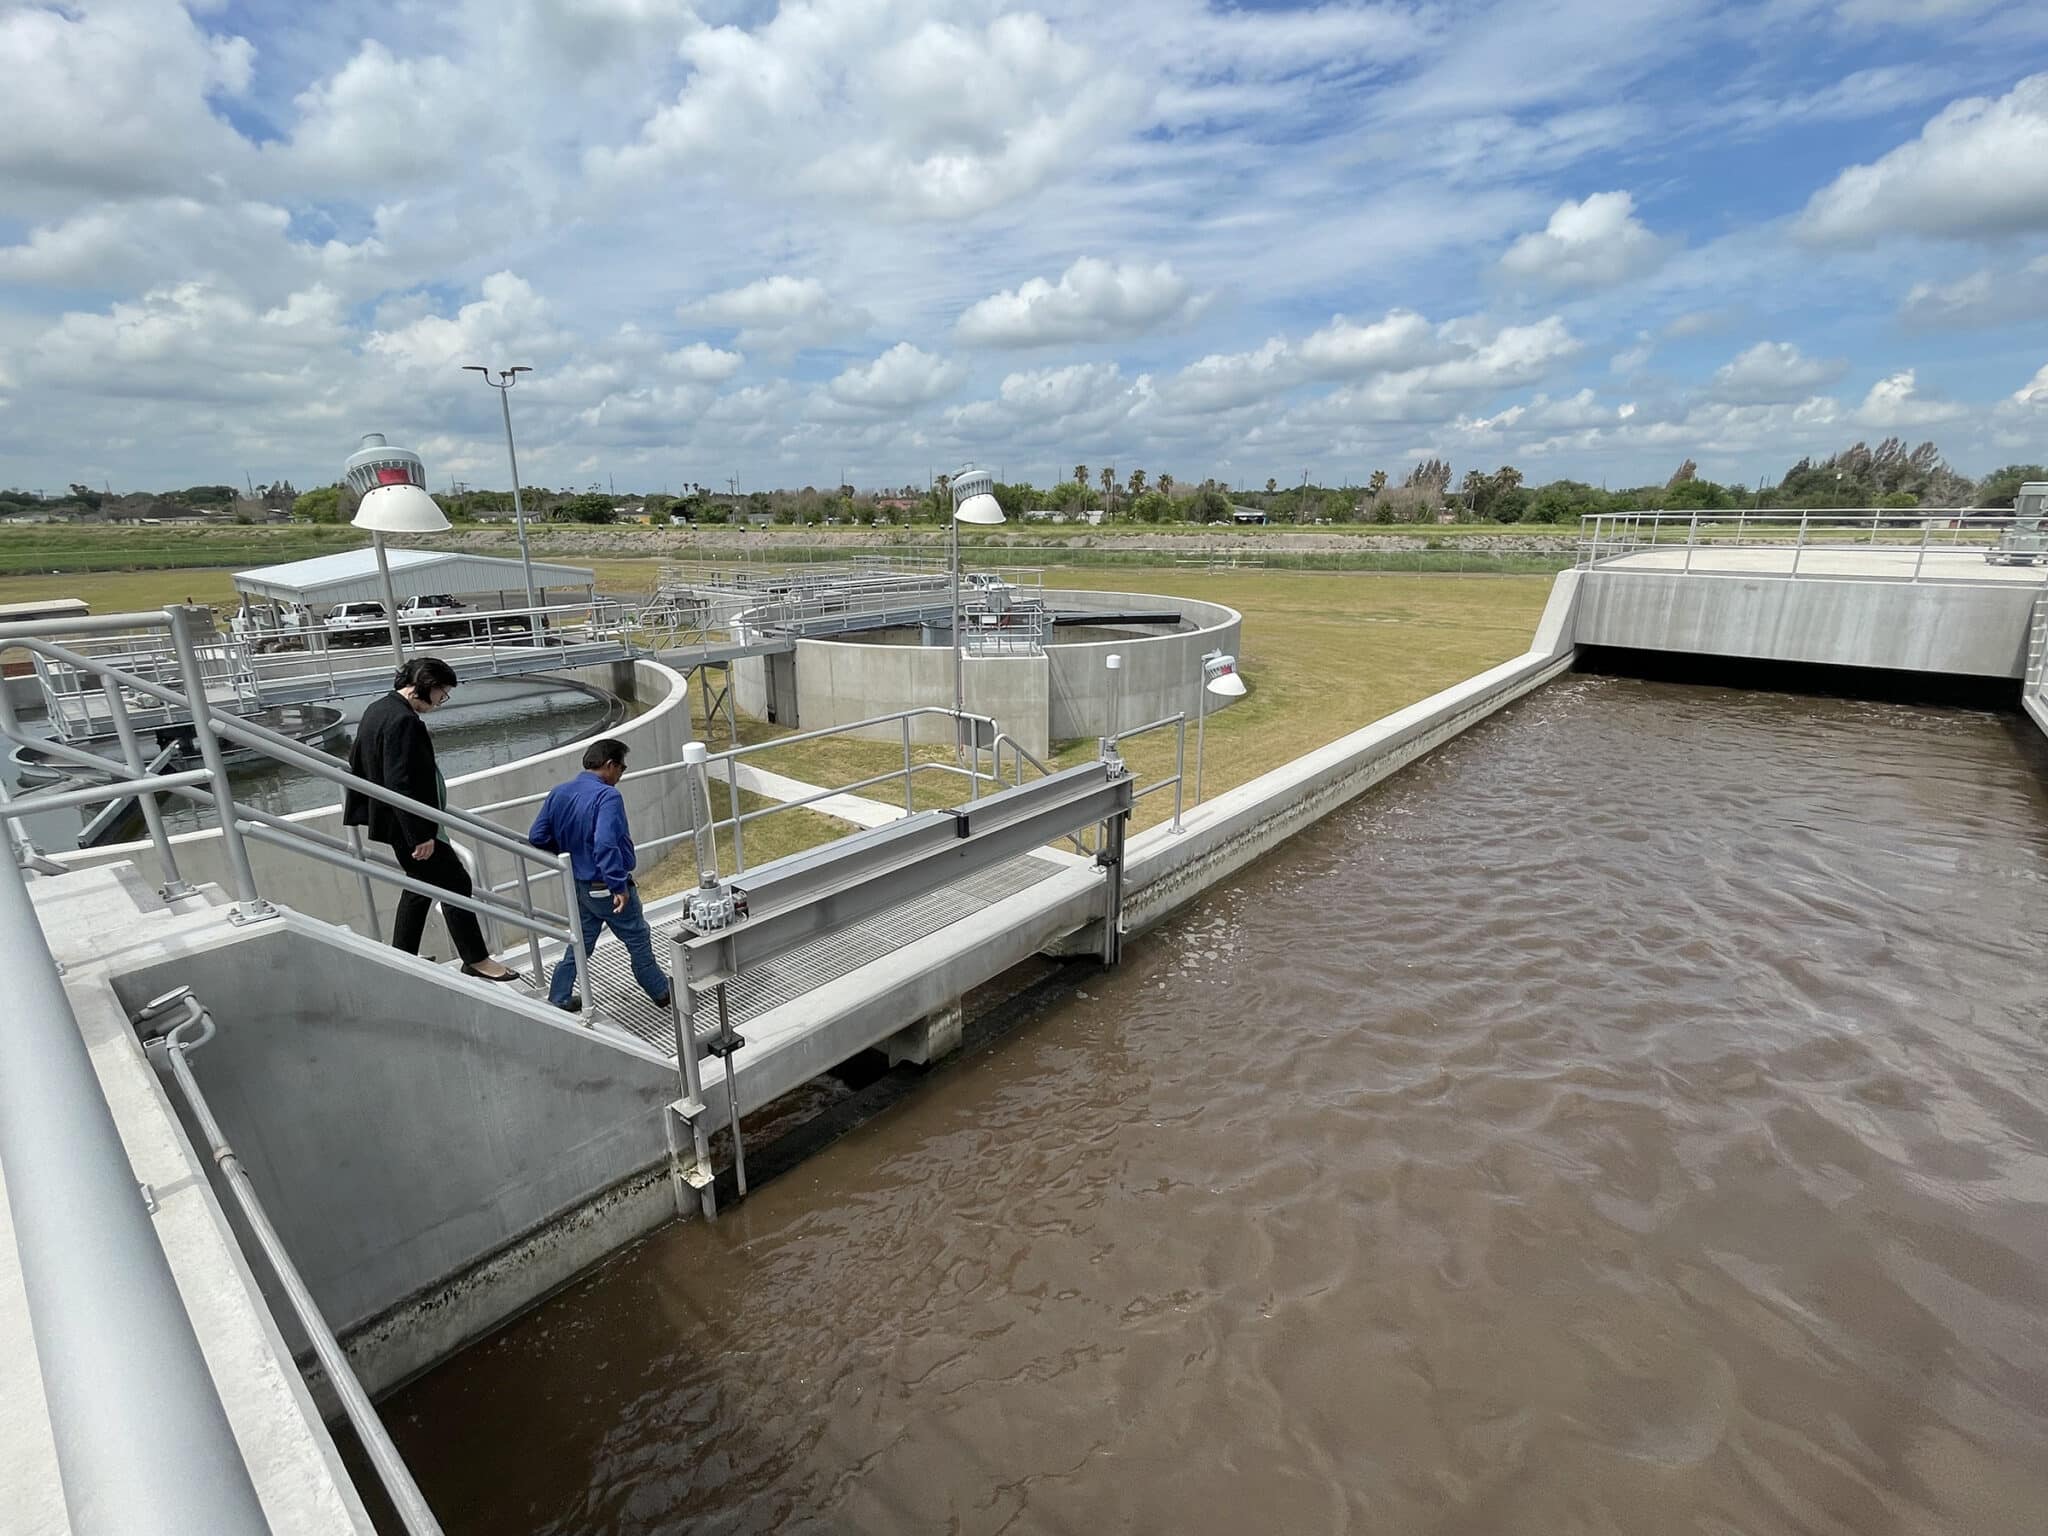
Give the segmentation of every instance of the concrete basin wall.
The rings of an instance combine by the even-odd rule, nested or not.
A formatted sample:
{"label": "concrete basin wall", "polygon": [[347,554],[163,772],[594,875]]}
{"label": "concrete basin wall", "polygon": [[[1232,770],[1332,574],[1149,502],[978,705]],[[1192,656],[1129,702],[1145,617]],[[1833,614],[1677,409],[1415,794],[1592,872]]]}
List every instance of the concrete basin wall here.
{"label": "concrete basin wall", "polygon": [[[922,706],[950,706],[953,697],[952,654],[949,648],[866,644],[853,640],[805,640],[794,647],[798,722],[802,730],[815,730]],[[963,670],[965,708],[995,718],[1001,728],[1042,756],[1047,748],[1048,668],[1045,656],[966,658]],[[912,722],[912,741],[922,744],[946,743],[953,739],[950,721],[930,716]],[[901,741],[900,726],[892,724],[853,734],[888,741]],[[744,687],[740,694],[742,707],[757,712]]]}
{"label": "concrete basin wall", "polygon": [[2027,583],[1970,584],[1619,570],[1585,570],[1574,638],[1582,645],[1997,678],[2023,676],[2031,614],[2041,588]]}
{"label": "concrete basin wall", "polygon": [[[248,846],[260,893],[283,906],[367,933],[369,927],[355,874],[253,840]],[[633,662],[630,682],[649,706],[643,713],[612,728],[611,733],[634,748],[629,766],[636,770],[680,759],[681,747],[694,737],[684,676],[659,663]],[[450,805],[470,809],[541,791],[579,772],[583,743],[578,742],[453,779],[448,786]],[[623,785],[634,834],[642,842],[692,825],[683,774],[673,774]],[[190,883],[212,882],[231,888],[219,830],[210,828],[173,837],[181,872]],[[62,854],[58,861],[75,868],[129,861],[153,877],[157,868],[152,846],[145,841]],[[331,836],[343,836],[338,790],[333,804],[289,818]],[[609,663],[558,674],[575,681],[616,690],[624,680],[617,674],[626,664]],[[426,929],[425,952],[445,958],[455,953],[437,907]],[[382,936],[388,936],[398,890],[379,884],[377,895]],[[533,807],[498,813],[491,818],[522,836],[532,823]],[[494,881],[511,878],[509,856],[488,853],[482,871]],[[536,893],[537,904],[552,910],[561,908],[559,892]],[[516,935],[493,934],[494,941],[512,943]]]}
{"label": "concrete basin wall", "polygon": [[[1123,681],[1117,728],[1128,730],[1181,711],[1196,712],[1200,657],[1213,649],[1235,654],[1240,650],[1242,618],[1237,611],[1221,604],[1142,593],[1048,590],[1047,602],[1058,609],[1106,612],[1177,608],[1194,630],[1168,634],[1132,633],[1131,638],[1047,647],[1050,672],[1048,734],[1054,742],[1098,736],[1110,733],[1108,655],[1122,654]],[[1212,697],[1211,713],[1235,701]]]}
{"label": "concrete basin wall", "polygon": [[[1241,639],[1241,615],[1222,604],[1141,593],[1047,590],[1046,601],[1057,609],[1108,613],[1176,607],[1195,629],[1162,635],[1134,629],[1127,638],[1047,646],[1042,657],[967,658],[962,680],[967,709],[990,716],[1034,753],[1043,757],[1055,742],[1101,735],[1109,730],[1108,655],[1124,656],[1120,725],[1126,730],[1195,706],[1200,656],[1214,649],[1235,654]],[[951,653],[947,648],[869,644],[854,640],[803,640],[794,649],[799,728],[811,730],[921,706],[950,704],[952,697]],[[736,667],[741,708],[759,717],[766,709],[765,664],[751,659]],[[912,740],[932,744],[950,739],[945,721],[918,721]],[[879,739],[900,739],[897,726],[864,733]],[[1212,698],[1211,712],[1233,701]]]}
{"label": "concrete basin wall", "polygon": [[[113,974],[113,989],[130,1010],[175,985],[190,985],[218,1021],[219,1034],[192,1058],[193,1071],[304,1278],[373,1392],[452,1352],[620,1244],[674,1217],[662,1113],[679,1090],[674,1068],[635,1040],[588,1030],[540,1002],[507,998],[345,932],[288,914],[220,942],[184,947]],[[290,1344],[303,1344],[273,1277],[257,1275]]]}

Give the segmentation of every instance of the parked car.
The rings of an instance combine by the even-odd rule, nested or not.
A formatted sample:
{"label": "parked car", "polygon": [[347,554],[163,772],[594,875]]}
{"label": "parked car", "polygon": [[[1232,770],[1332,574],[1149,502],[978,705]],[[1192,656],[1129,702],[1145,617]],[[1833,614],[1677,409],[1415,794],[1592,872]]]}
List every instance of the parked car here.
{"label": "parked car", "polygon": [[349,646],[376,642],[388,633],[388,624],[385,610],[381,602],[347,602],[335,605],[330,611],[323,625],[330,646]]}
{"label": "parked car", "polygon": [[416,638],[444,639],[470,636],[473,626],[466,606],[447,594],[409,596],[400,606],[399,616],[409,635]]}

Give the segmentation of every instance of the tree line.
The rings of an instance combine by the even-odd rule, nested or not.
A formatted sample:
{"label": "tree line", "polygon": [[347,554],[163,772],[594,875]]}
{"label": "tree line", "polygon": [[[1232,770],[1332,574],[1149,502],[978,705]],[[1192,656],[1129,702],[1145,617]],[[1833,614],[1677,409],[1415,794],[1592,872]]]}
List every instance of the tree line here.
{"label": "tree line", "polygon": [[[998,482],[993,493],[1011,520],[1037,514],[1148,524],[1225,522],[1245,508],[1280,523],[1433,523],[1566,524],[1587,515],[1631,511],[1725,511],[1746,508],[2009,509],[2020,483],[2048,479],[2048,466],[2008,464],[1975,481],[1951,468],[1931,441],[1910,446],[1893,436],[1874,445],[1859,441],[1821,460],[1803,456],[1774,483],[1722,484],[1702,476],[1689,457],[1663,482],[1612,489],[1569,478],[1532,485],[1517,467],[1471,468],[1458,477],[1447,459],[1432,457],[1410,466],[1398,479],[1378,469],[1361,483],[1237,486],[1213,478],[1191,481],[1139,468],[1124,474],[1078,462],[1069,477],[1050,487]],[[951,511],[950,481],[940,474],[928,484],[861,492],[851,485],[722,493],[689,481],[680,495],[521,487],[521,499],[529,518],[605,525],[621,513],[715,525],[750,519],[788,525],[942,523]],[[252,501],[227,484],[115,497],[76,483],[63,498],[16,490],[0,491],[0,511],[45,510],[63,515],[102,516],[139,505],[245,515]],[[345,522],[354,512],[351,495],[339,483],[300,493],[285,480],[256,488],[254,504],[315,522]],[[510,514],[511,492],[460,488],[436,496],[454,522]]]}

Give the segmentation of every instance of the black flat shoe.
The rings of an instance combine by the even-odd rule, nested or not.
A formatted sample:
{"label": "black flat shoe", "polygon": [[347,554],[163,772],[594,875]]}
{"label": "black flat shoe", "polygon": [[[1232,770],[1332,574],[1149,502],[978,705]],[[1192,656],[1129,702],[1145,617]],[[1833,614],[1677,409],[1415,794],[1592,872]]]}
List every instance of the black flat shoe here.
{"label": "black flat shoe", "polygon": [[525,979],[522,974],[515,969],[508,969],[505,974],[495,976],[489,975],[466,963],[460,969],[463,975],[498,983],[523,983]]}

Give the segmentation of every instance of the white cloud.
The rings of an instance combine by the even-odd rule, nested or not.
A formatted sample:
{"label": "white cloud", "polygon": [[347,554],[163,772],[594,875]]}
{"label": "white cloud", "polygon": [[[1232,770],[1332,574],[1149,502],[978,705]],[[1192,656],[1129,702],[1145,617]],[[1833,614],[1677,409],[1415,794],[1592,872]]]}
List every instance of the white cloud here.
{"label": "white cloud", "polygon": [[541,350],[558,353],[568,340],[554,323],[549,306],[528,281],[507,270],[484,278],[478,299],[460,307],[454,316],[427,314],[392,329],[373,331],[364,342],[365,352],[401,370],[442,377],[473,363],[491,366],[533,365]]}
{"label": "white cloud", "polygon": [[265,310],[254,307],[237,295],[194,282],[148,291],[135,301],[116,302],[106,314],[68,312],[38,338],[34,346],[31,383],[88,390],[119,398],[263,402],[283,391],[298,398],[320,392],[319,371],[347,346],[342,304],[333,292],[315,286]]}
{"label": "white cloud", "polygon": [[898,411],[925,404],[955,389],[964,379],[964,371],[957,364],[924,351],[908,342],[900,342],[868,364],[851,366],[829,382],[828,392],[832,400],[864,410]]}
{"label": "white cloud", "polygon": [[1180,412],[1203,413],[1227,410],[1282,393],[1303,377],[1292,350],[1284,338],[1273,337],[1254,351],[1235,354],[1210,354],[1188,364],[1167,380],[1162,394],[1171,408]]}
{"label": "white cloud", "polygon": [[1635,344],[1612,356],[1609,363],[1610,372],[1620,375],[1636,374],[1648,363],[1655,352],[1655,343],[1649,332],[1639,332]]}
{"label": "white cloud", "polygon": [[591,152],[589,167],[602,178],[644,178],[680,174],[771,179],[780,190],[902,218],[954,218],[1002,206],[1046,184],[1133,120],[1138,95],[1123,74],[1057,34],[1043,17],[1006,14],[979,28],[931,18],[906,30],[894,9],[857,0],[815,0],[784,6],[760,28],[700,27],[680,44],[690,74],[677,97],[646,120],[634,144]]}
{"label": "white cloud", "polygon": [[677,310],[679,318],[715,326],[737,328],[736,342],[740,347],[785,354],[867,330],[873,318],[864,308],[835,301],[823,283],[816,278],[777,273],[684,305]]}
{"label": "white cloud", "polygon": [[948,412],[949,423],[967,442],[993,435],[1035,445],[1049,443],[1091,450],[1107,433],[1121,430],[1146,409],[1152,397],[1152,381],[1147,374],[1129,380],[1115,363],[1093,363],[1013,373],[1003,379],[996,399],[974,402]]}
{"label": "white cloud", "polygon": [[1511,278],[1549,291],[1607,289],[1639,277],[1661,265],[1671,248],[1634,216],[1634,200],[1628,192],[1618,191],[1590,195],[1582,201],[1566,201],[1553,212],[1545,230],[1520,236],[1500,259],[1501,271]]}
{"label": "white cloud", "polygon": [[1760,341],[1720,368],[1713,377],[1711,392],[1714,399],[1739,404],[1759,404],[1801,400],[1842,375],[1845,364],[1807,357],[1794,343]]}
{"label": "white cloud", "polygon": [[2048,365],[2044,365],[2033,377],[2031,381],[2016,391],[2011,398],[2014,404],[2026,407],[2048,410]]}
{"label": "white cloud", "polygon": [[1899,315],[1907,327],[1918,330],[1985,328],[2027,321],[2048,315],[2048,255],[2044,255],[2015,270],[1984,268],[1947,283],[1917,283],[1909,292]]}
{"label": "white cloud", "polygon": [[292,160],[291,172],[317,185],[369,185],[388,190],[443,175],[460,163],[470,138],[485,127],[492,100],[450,59],[437,55],[400,57],[375,39],[365,41],[339,71],[297,96],[299,119],[288,145],[277,151]]}
{"label": "white cloud", "polygon": [[1857,423],[1874,431],[1921,429],[1957,420],[1968,414],[1969,408],[1959,404],[1932,399],[1918,394],[1915,370],[1909,368],[1889,375],[1873,385],[1855,414]]}
{"label": "white cloud", "polygon": [[1028,347],[1133,337],[1185,324],[1199,314],[1206,302],[1168,262],[1116,264],[1084,256],[1069,266],[1055,284],[1039,277],[976,302],[961,315],[955,327],[956,337],[966,344],[999,347]]}
{"label": "white cloud", "polygon": [[128,4],[64,8],[17,4],[0,9],[0,59],[7,81],[7,129],[0,136],[0,208],[18,210],[47,204],[48,198],[194,190],[205,177],[231,167],[245,155],[246,143],[212,111],[209,98],[239,96],[249,85],[255,50],[245,38],[207,36],[174,0],[132,0]]}
{"label": "white cloud", "polygon": [[720,383],[732,377],[743,364],[745,358],[739,353],[714,348],[702,343],[693,343],[665,355],[661,364],[666,371],[700,383]]}
{"label": "white cloud", "polygon": [[1309,335],[1300,345],[1299,356],[1307,372],[1324,376],[1348,376],[1374,371],[1416,366],[1445,356],[1450,349],[1422,315],[1397,308],[1375,322],[1359,325],[1338,314],[1329,325]]}
{"label": "white cloud", "polygon": [[1938,238],[1992,237],[2048,228],[2048,72],[2024,79],[2002,98],[1969,98],[1952,103],[1927,123],[1920,136],[1871,163],[1851,167],[1810,199],[1797,225],[1804,239],[1822,244],[1866,244],[1892,234],[1910,234]]}

